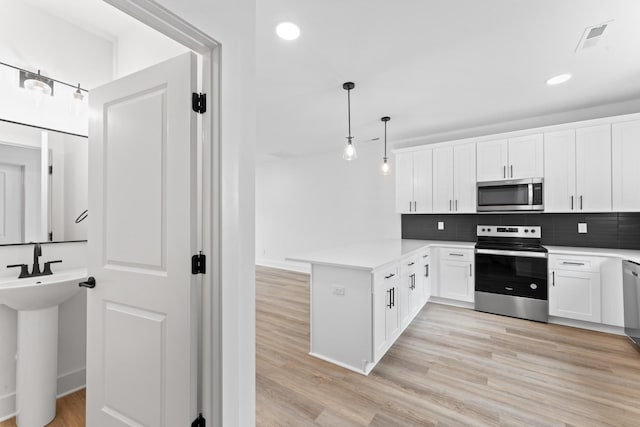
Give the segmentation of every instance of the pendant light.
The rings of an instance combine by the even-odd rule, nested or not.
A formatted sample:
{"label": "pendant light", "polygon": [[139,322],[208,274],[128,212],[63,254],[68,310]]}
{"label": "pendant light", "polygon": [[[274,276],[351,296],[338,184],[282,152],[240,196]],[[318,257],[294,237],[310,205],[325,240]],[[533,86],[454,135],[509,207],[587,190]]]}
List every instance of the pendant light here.
{"label": "pendant light", "polygon": [[390,117],[386,116],[381,118],[381,121],[384,122],[384,130],[385,128],[384,137],[384,152],[383,163],[381,169],[383,175],[389,175],[390,173],[390,166],[388,162],[387,151],[387,123],[390,119]]}
{"label": "pendant light", "polygon": [[80,83],[78,83],[77,88],[73,94],[73,99],[79,103],[82,103],[84,96],[82,93],[80,85]]}
{"label": "pendant light", "polygon": [[357,159],[357,154],[355,148],[352,143],[351,129],[350,118],[350,92],[356,85],[352,82],[345,82],[343,85],[343,89],[347,90],[348,98],[348,124],[349,136],[347,137],[348,141],[346,146],[343,152],[343,159],[349,161]]}
{"label": "pendant light", "polygon": [[21,86],[30,91],[37,94],[47,96],[53,96],[53,80],[46,77],[42,76],[40,70],[38,70],[37,74],[26,71],[21,70],[20,75],[20,80]]}

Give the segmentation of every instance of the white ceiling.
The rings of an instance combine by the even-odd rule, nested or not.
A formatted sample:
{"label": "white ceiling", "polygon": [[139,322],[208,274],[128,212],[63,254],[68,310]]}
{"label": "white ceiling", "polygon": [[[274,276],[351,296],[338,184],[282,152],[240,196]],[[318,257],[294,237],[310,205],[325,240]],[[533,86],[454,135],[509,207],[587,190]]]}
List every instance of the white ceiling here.
{"label": "white ceiling", "polygon": [[[414,0],[392,1],[373,0],[325,1],[303,0],[257,0],[258,138],[258,159],[291,157],[329,151],[341,152],[347,133],[346,91],[342,89],[342,82],[353,80],[357,85],[352,92],[352,131],[356,145],[383,134],[382,115],[390,115],[389,142],[405,141],[434,134],[621,101],[640,97],[640,1],[636,0]],[[597,48],[574,53],[585,28],[612,20]],[[275,25],[283,21],[293,21],[301,27],[301,37],[295,41],[280,40],[275,33]],[[550,87],[544,83],[547,78],[565,72],[573,73],[573,79],[563,85]]]}

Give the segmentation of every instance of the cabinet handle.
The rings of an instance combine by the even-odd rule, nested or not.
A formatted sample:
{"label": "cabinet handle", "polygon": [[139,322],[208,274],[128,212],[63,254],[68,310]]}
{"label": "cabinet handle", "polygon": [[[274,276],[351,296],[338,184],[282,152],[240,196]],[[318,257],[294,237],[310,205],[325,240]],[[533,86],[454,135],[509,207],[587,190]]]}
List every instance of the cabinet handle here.
{"label": "cabinet handle", "polygon": [[638,273],[631,271],[633,272],[631,272],[634,277],[638,277]]}
{"label": "cabinet handle", "polygon": [[417,201],[414,201],[414,212],[417,212]]}
{"label": "cabinet handle", "polygon": [[416,262],[412,262],[407,264],[409,266],[413,266],[415,263]]}
{"label": "cabinet handle", "polygon": [[580,266],[584,266],[585,264],[586,263],[576,262],[571,262],[565,261],[561,263],[564,265],[569,265]]}
{"label": "cabinet handle", "polygon": [[425,267],[425,275],[423,276],[428,277],[429,277],[429,265],[427,264],[423,267]]}
{"label": "cabinet handle", "polygon": [[555,271],[553,271],[552,274],[552,286],[555,286]]}
{"label": "cabinet handle", "polygon": [[584,196],[580,195],[580,210],[584,209],[583,208],[583,197]]}
{"label": "cabinet handle", "polygon": [[388,305],[386,302],[385,304],[388,308],[392,308],[391,293],[391,289],[389,289],[386,291],[389,295],[388,302],[389,300]]}
{"label": "cabinet handle", "polygon": [[409,200],[410,212],[412,212],[412,202],[410,201]]}
{"label": "cabinet handle", "polygon": [[449,256],[464,256],[464,254],[458,253],[449,253]]}
{"label": "cabinet handle", "polygon": [[574,197],[572,194],[571,199],[571,210],[574,210]]}
{"label": "cabinet handle", "polygon": [[511,165],[510,168],[510,175],[512,179],[513,177],[513,165]]}
{"label": "cabinet handle", "polygon": [[395,274],[391,273],[393,274],[390,274],[384,277],[386,279],[388,279],[395,276]]}
{"label": "cabinet handle", "polygon": [[469,274],[471,278],[472,276],[472,264],[469,264]]}
{"label": "cabinet handle", "polygon": [[391,307],[394,307],[395,305],[395,288],[394,286],[391,290]]}
{"label": "cabinet handle", "polygon": [[452,211],[452,200],[449,200],[449,211]]}
{"label": "cabinet handle", "polygon": [[503,178],[506,178],[506,165],[504,165],[503,168]]}
{"label": "cabinet handle", "polygon": [[422,256],[424,258],[426,258],[430,255],[427,254]]}
{"label": "cabinet handle", "polygon": [[458,201],[456,198],[455,203],[455,210],[457,213],[458,209]]}

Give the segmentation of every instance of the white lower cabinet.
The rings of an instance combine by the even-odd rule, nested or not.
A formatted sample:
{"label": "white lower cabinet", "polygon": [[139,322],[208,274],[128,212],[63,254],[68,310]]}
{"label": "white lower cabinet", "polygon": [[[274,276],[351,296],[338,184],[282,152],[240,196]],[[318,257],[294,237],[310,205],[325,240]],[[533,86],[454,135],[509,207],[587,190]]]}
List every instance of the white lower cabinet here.
{"label": "white lower cabinet", "polygon": [[374,324],[374,360],[377,362],[400,334],[400,312],[398,304],[399,302],[399,282],[398,265],[393,266],[374,273],[374,296],[373,300],[374,304],[373,310]]}
{"label": "white lower cabinet", "polygon": [[423,306],[430,298],[432,294],[431,264],[431,258],[429,249],[421,254],[419,258],[420,264],[420,270],[419,274],[421,282],[422,296],[422,301],[421,306]]}
{"label": "white lower cabinet", "polygon": [[554,316],[597,323],[601,323],[602,317],[600,266],[604,259],[597,257],[587,257],[550,255],[549,260],[550,271],[549,284],[549,314]]}
{"label": "white lower cabinet", "polygon": [[474,302],[474,250],[441,248],[439,250],[439,297],[466,302]]}

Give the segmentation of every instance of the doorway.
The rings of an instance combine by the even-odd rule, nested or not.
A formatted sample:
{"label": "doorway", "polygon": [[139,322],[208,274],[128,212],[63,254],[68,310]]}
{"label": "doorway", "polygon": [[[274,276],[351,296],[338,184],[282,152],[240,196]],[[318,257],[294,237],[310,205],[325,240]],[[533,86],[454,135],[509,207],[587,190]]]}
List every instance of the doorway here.
{"label": "doorway", "polygon": [[[199,81],[198,91],[210,94],[207,100],[208,114],[198,116],[197,121],[198,144],[197,149],[198,166],[196,191],[199,196],[197,203],[197,249],[207,254],[206,269],[210,272],[219,271],[217,257],[219,250],[216,237],[218,232],[218,202],[214,195],[220,181],[214,166],[218,164],[218,133],[215,131],[219,109],[216,97],[219,73],[218,68],[218,44],[183,21],[152,3],[114,0],[109,2],[114,6],[140,22],[151,24],[152,27],[198,55],[197,69]],[[199,375],[197,409],[205,414],[212,425],[217,425],[216,420],[207,414],[219,414],[220,389],[219,378],[220,357],[213,349],[219,349],[219,322],[217,318],[219,299],[218,291],[219,283],[215,273],[199,277],[200,296],[196,299],[203,302],[199,307],[198,351],[197,355]]]}

